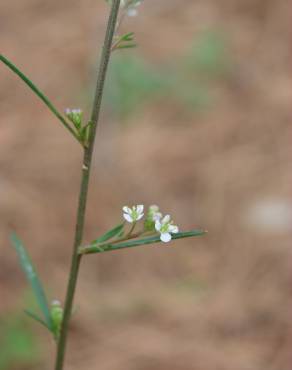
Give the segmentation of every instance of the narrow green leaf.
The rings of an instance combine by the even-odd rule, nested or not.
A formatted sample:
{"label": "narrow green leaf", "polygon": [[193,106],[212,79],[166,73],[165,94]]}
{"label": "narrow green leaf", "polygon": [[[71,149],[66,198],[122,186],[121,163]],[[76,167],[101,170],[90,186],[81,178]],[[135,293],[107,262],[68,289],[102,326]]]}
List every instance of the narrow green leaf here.
{"label": "narrow green leaf", "polygon": [[39,317],[38,315],[33,312],[29,310],[26,309],[24,310],[25,314],[26,314],[31,318],[38,322],[45,327],[50,331],[52,331],[51,329],[44,320]]}
{"label": "narrow green leaf", "polygon": [[[127,248],[157,243],[161,242],[159,234],[155,236],[149,237],[141,239],[130,240],[122,242],[115,244],[104,244],[96,246],[97,245],[92,244],[88,246],[82,247],[79,248],[79,254],[85,254],[98,253],[110,251]],[[173,240],[190,237],[200,236],[206,234],[206,231],[202,230],[191,230],[191,231],[176,233],[178,234],[172,234],[172,238]]]}
{"label": "narrow green leaf", "polygon": [[134,32],[130,32],[125,34],[120,37],[120,40],[127,41],[132,41],[134,37]]}
{"label": "narrow green leaf", "polygon": [[117,236],[118,238],[122,238],[120,237],[124,236],[125,232],[123,229]]}
{"label": "narrow green leaf", "polygon": [[46,324],[49,328],[52,328],[52,323],[50,313],[50,311],[45,293],[40,280],[36,272],[29,256],[24,246],[20,240],[14,232],[10,238],[12,243],[15,248],[19,258],[21,266],[22,267],[31,286],[36,298],[38,304],[44,316]]}
{"label": "narrow green leaf", "polygon": [[92,240],[92,244],[102,243],[116,236],[121,233],[122,229],[123,231],[124,224],[119,224],[98,238],[93,241]]}
{"label": "narrow green leaf", "polygon": [[88,140],[90,132],[90,130],[92,126],[92,122],[89,121],[86,125],[81,128],[80,129],[80,138],[83,140],[81,141]]}
{"label": "narrow green leaf", "polygon": [[0,55],[0,61],[1,61],[11,70],[23,80],[31,89],[45,104],[51,111],[60,121],[67,130],[79,141],[78,135],[75,132],[71,127],[63,116],[55,107],[52,103],[29,78],[25,75],[9,60],[1,54]]}
{"label": "narrow green leaf", "polygon": [[131,44],[122,44],[117,46],[116,49],[124,49],[133,48],[137,47],[137,44],[133,43]]}

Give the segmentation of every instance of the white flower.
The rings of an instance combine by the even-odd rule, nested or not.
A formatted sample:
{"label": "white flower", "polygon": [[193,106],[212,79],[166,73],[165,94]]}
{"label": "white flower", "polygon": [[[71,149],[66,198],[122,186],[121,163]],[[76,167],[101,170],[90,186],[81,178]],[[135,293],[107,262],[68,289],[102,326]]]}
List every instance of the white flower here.
{"label": "white flower", "polygon": [[171,234],[174,233],[178,233],[179,230],[178,227],[179,226],[173,225],[173,221],[171,221],[170,215],[166,215],[160,222],[160,219],[155,221],[155,229],[159,232],[161,233],[160,238],[162,242],[168,242],[170,241],[172,237]]}
{"label": "white flower", "polygon": [[148,213],[151,220],[152,221],[154,222],[161,219],[162,217],[161,211],[160,213],[159,211],[159,207],[156,205],[151,205],[149,208],[149,209]]}
{"label": "white flower", "polygon": [[134,206],[131,208],[127,207],[129,206],[124,206],[123,209],[123,216],[125,219],[127,221],[131,223],[135,222],[141,219],[144,215],[143,210],[144,210],[144,206],[142,205],[136,205],[138,206]]}
{"label": "white flower", "polygon": [[139,0],[121,0],[120,2],[120,6],[125,9],[128,16],[133,17],[137,15],[138,13],[137,9],[136,9],[141,3],[141,1]]}

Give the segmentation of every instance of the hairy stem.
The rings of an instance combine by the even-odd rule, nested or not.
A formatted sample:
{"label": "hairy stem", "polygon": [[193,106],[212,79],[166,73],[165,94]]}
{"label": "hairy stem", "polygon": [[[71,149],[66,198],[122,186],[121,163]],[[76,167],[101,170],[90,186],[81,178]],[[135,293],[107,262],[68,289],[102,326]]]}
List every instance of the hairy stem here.
{"label": "hairy stem", "polygon": [[99,116],[103,92],[105,79],[110,56],[113,37],[115,31],[120,2],[120,0],[113,0],[107,26],[98,73],[97,82],[94,100],[91,117],[92,127],[90,134],[88,146],[84,150],[81,185],[80,187],[79,200],[74,242],[71,262],[71,266],[68,284],[64,309],[64,315],[59,339],[57,345],[57,353],[56,357],[55,370],[62,370],[63,368],[68,330],[77,280],[81,257],[78,253],[78,249],[82,241],[84,228],[85,214],[87,199],[88,189],[94,144]]}

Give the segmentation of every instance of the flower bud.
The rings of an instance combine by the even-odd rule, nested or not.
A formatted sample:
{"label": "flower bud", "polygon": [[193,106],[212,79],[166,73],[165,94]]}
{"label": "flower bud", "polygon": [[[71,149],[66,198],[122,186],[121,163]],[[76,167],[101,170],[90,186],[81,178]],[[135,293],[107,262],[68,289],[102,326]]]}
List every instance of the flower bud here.
{"label": "flower bud", "polygon": [[50,310],[53,327],[53,330],[56,338],[58,338],[60,333],[61,326],[63,318],[63,309],[61,306],[61,305],[60,301],[56,300],[53,300],[51,304],[51,310]]}
{"label": "flower bud", "polygon": [[155,224],[156,220],[160,220],[162,218],[162,214],[159,211],[159,207],[156,205],[151,205],[148,210],[144,224],[144,229],[147,231],[151,231],[155,230]]}
{"label": "flower bud", "polygon": [[83,113],[81,109],[71,109],[67,108],[65,111],[65,113],[68,118],[74,125],[77,129],[80,129],[82,125],[82,117]]}

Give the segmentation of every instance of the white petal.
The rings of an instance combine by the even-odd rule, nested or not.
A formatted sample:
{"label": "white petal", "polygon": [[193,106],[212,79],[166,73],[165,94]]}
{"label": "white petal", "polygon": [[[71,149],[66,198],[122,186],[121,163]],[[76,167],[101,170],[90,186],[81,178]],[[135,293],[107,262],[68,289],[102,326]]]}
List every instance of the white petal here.
{"label": "white petal", "polygon": [[159,220],[156,220],[155,225],[155,229],[158,231],[160,231],[162,225]]}
{"label": "white petal", "polygon": [[142,205],[137,205],[137,209],[136,209],[138,214],[142,213],[144,209],[144,206]]}
{"label": "white petal", "polygon": [[130,214],[131,213],[131,209],[127,206],[125,206],[122,208],[124,212]]}
{"label": "white petal", "polygon": [[170,225],[168,229],[170,231],[168,232],[174,233],[178,233],[179,230],[177,226],[175,225]]}
{"label": "white petal", "polygon": [[124,212],[123,216],[125,219],[127,221],[131,223],[133,223],[133,219],[132,218],[129,214],[125,213]]}
{"label": "white petal", "polygon": [[137,216],[137,221],[141,219],[144,215],[144,213],[142,213]]}
{"label": "white petal", "polygon": [[170,215],[166,215],[162,220],[162,223],[165,224],[169,222],[170,220]]}
{"label": "white petal", "polygon": [[164,242],[169,242],[171,239],[171,234],[169,233],[162,233],[160,237],[161,241]]}
{"label": "white petal", "polygon": [[162,218],[162,214],[159,212],[156,213],[155,212],[152,218],[153,218],[153,221],[160,220]]}

